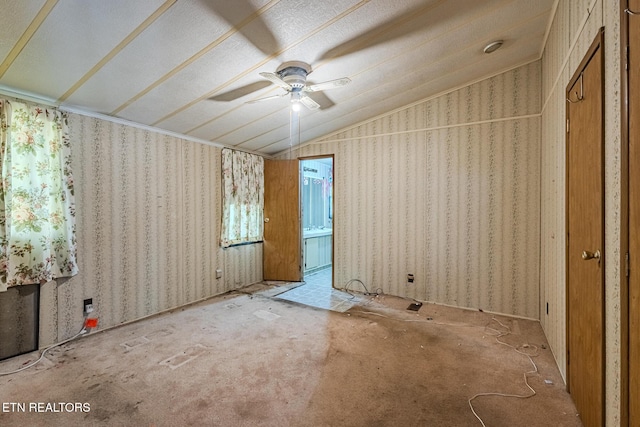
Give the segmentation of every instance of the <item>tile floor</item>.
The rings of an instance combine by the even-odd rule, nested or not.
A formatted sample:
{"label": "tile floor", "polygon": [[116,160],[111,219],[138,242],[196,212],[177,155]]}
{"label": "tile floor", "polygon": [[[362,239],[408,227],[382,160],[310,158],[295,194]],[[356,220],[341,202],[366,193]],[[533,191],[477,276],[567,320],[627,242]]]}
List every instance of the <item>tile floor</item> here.
{"label": "tile floor", "polygon": [[295,302],[306,305],[338,312],[344,312],[362,300],[360,297],[351,295],[345,292],[333,289],[332,286],[331,268],[330,267],[306,276],[305,275],[303,284],[278,295],[277,298]]}

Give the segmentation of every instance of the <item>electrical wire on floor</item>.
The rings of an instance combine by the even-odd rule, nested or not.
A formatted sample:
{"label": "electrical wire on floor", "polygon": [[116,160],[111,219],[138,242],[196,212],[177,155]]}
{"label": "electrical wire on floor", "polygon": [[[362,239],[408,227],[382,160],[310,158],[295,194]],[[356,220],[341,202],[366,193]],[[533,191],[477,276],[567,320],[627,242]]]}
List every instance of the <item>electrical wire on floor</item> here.
{"label": "electrical wire on floor", "polygon": [[[534,369],[523,374],[525,384],[532,393],[525,395],[521,395],[493,392],[479,393],[468,399],[469,406],[474,416],[479,420],[483,427],[487,427],[484,422],[475,410],[472,403],[476,398],[484,396],[495,396],[525,399],[535,396],[537,393],[531,386],[528,381],[529,376],[539,373],[538,368],[532,358],[538,355],[539,348],[535,345],[526,344],[520,347],[511,345],[499,339],[512,333],[510,329],[496,318],[492,316],[492,320],[499,324],[504,330],[502,331],[485,325],[485,329],[494,333],[493,335],[498,343],[511,348],[518,353],[527,357]],[[445,326],[457,326],[478,327],[475,325],[455,324],[432,321],[431,318],[423,319],[401,319],[369,311],[351,311],[350,314],[354,314],[358,313],[378,316],[398,321],[409,322],[426,323]],[[532,349],[534,353],[529,353],[520,349]]]}
{"label": "electrical wire on floor", "polygon": [[462,327],[466,327],[477,328],[477,325],[459,324],[440,322],[433,320],[433,318],[429,317],[425,319],[402,319],[395,317],[388,316],[380,313],[369,311],[363,311],[353,310],[348,313],[351,314],[364,314],[373,315],[393,320],[405,322],[424,323],[435,325],[443,326]]}
{"label": "electrical wire on floor", "polygon": [[495,396],[525,399],[535,396],[536,392],[531,386],[528,381],[528,376],[539,373],[538,368],[532,358],[538,356],[538,347],[534,345],[523,345],[522,348],[532,348],[535,354],[530,354],[524,351],[520,350],[518,346],[514,346],[505,342],[500,340],[501,337],[511,334],[510,328],[502,323],[496,318],[491,318],[507,331],[502,331],[486,326],[487,329],[496,333],[495,337],[497,342],[513,349],[518,353],[526,356],[529,360],[533,367],[533,370],[525,372],[523,375],[525,384],[532,393],[525,395],[510,394],[494,392],[478,393],[471,397],[468,401],[469,406],[473,414],[480,422],[483,427],[486,427],[485,423],[475,410],[472,403],[473,400],[479,397],[486,396]]}
{"label": "electrical wire on floor", "polygon": [[17,373],[32,367],[39,363],[44,357],[49,350],[67,343],[73,340],[86,333],[87,331],[86,326],[85,328],[86,317],[84,318],[82,328],[77,334],[63,341],[49,346],[44,349],[41,354],[39,358],[35,361],[27,365],[13,371],[7,372],[0,372],[0,376],[5,376]]}
{"label": "electrical wire on floor", "polygon": [[382,290],[383,289],[379,288],[374,292],[369,292],[369,291],[365,284],[359,279],[352,279],[347,282],[345,286],[344,291],[350,295],[352,297],[349,299],[353,299],[357,296],[350,292],[349,287],[352,283],[359,283],[364,289],[365,290],[364,295],[369,296],[378,296],[382,294]]}

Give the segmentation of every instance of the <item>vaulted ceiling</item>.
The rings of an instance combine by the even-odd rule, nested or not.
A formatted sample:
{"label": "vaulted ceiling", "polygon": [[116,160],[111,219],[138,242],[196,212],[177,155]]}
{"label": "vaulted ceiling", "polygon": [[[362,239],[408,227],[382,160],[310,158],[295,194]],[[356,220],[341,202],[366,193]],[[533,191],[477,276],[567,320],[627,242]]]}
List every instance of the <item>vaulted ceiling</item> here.
{"label": "vaulted ceiling", "polygon": [[[540,58],[556,0],[123,0],[0,0],[0,93],[30,96],[74,110],[108,115],[184,135],[191,138],[271,155],[290,147],[290,104],[288,95],[254,103],[246,102],[287,92],[260,76],[259,72],[274,72],[285,61],[303,61],[313,67],[307,83],[314,84],[347,76],[352,81],[346,86],[309,94],[321,108],[300,110],[300,143],[308,141],[401,107]],[[503,47],[490,55],[483,52],[485,45],[495,40],[504,40]]]}

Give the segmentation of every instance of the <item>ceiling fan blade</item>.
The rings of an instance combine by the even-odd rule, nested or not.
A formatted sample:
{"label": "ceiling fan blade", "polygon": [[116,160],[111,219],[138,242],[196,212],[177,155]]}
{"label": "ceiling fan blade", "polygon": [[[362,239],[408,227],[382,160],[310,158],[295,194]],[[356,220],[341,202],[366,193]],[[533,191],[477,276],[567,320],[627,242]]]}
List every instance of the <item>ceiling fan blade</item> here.
{"label": "ceiling fan blade", "polygon": [[248,104],[251,104],[260,102],[273,99],[281,98],[287,95],[289,93],[284,93],[282,94],[274,95],[266,97],[256,99],[245,102]]}
{"label": "ceiling fan blade", "polygon": [[335,104],[324,92],[314,92],[307,94],[309,95],[307,96],[320,105],[320,110],[324,110],[332,107],[336,105]]}
{"label": "ceiling fan blade", "polygon": [[283,81],[277,74],[269,72],[260,72],[259,74],[264,78],[279,86],[288,91],[290,91],[292,88],[289,84]]}
{"label": "ceiling fan blade", "polygon": [[250,1],[246,0],[223,1],[217,0],[199,0],[217,15],[223,19],[238,31],[245,38],[264,54],[271,55],[280,50],[280,46],[275,37],[261,17],[263,11],[257,11]]}
{"label": "ceiling fan blade", "polygon": [[216,101],[229,102],[245,96],[257,91],[265,88],[271,85],[269,82],[261,80],[229,91],[207,98],[210,100]]}
{"label": "ceiling fan blade", "polygon": [[309,92],[315,92],[322,91],[344,86],[352,81],[347,77],[342,78],[333,80],[307,86],[302,91]]}
{"label": "ceiling fan blade", "polygon": [[[428,2],[428,4],[413,8],[376,26],[372,29],[361,34],[329,50],[322,55],[318,60],[324,60],[342,57],[389,41],[397,39],[430,27],[434,24],[434,13],[429,13],[443,2]],[[471,2],[475,5],[482,2]]]}
{"label": "ceiling fan blade", "polygon": [[311,110],[318,109],[320,108],[320,104],[319,104],[311,98],[305,94],[303,94],[300,99],[300,102],[306,107]]}

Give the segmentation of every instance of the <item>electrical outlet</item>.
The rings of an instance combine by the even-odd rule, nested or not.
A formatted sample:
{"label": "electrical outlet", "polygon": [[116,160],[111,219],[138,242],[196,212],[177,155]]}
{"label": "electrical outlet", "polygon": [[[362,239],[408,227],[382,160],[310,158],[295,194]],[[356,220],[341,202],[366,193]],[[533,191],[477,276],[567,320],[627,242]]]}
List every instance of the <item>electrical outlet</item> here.
{"label": "electrical outlet", "polygon": [[87,299],[83,300],[83,312],[86,316],[94,311],[92,300],[92,298]]}
{"label": "electrical outlet", "polygon": [[407,282],[409,283],[413,283],[414,281],[414,275],[410,273],[408,273],[407,276]]}

